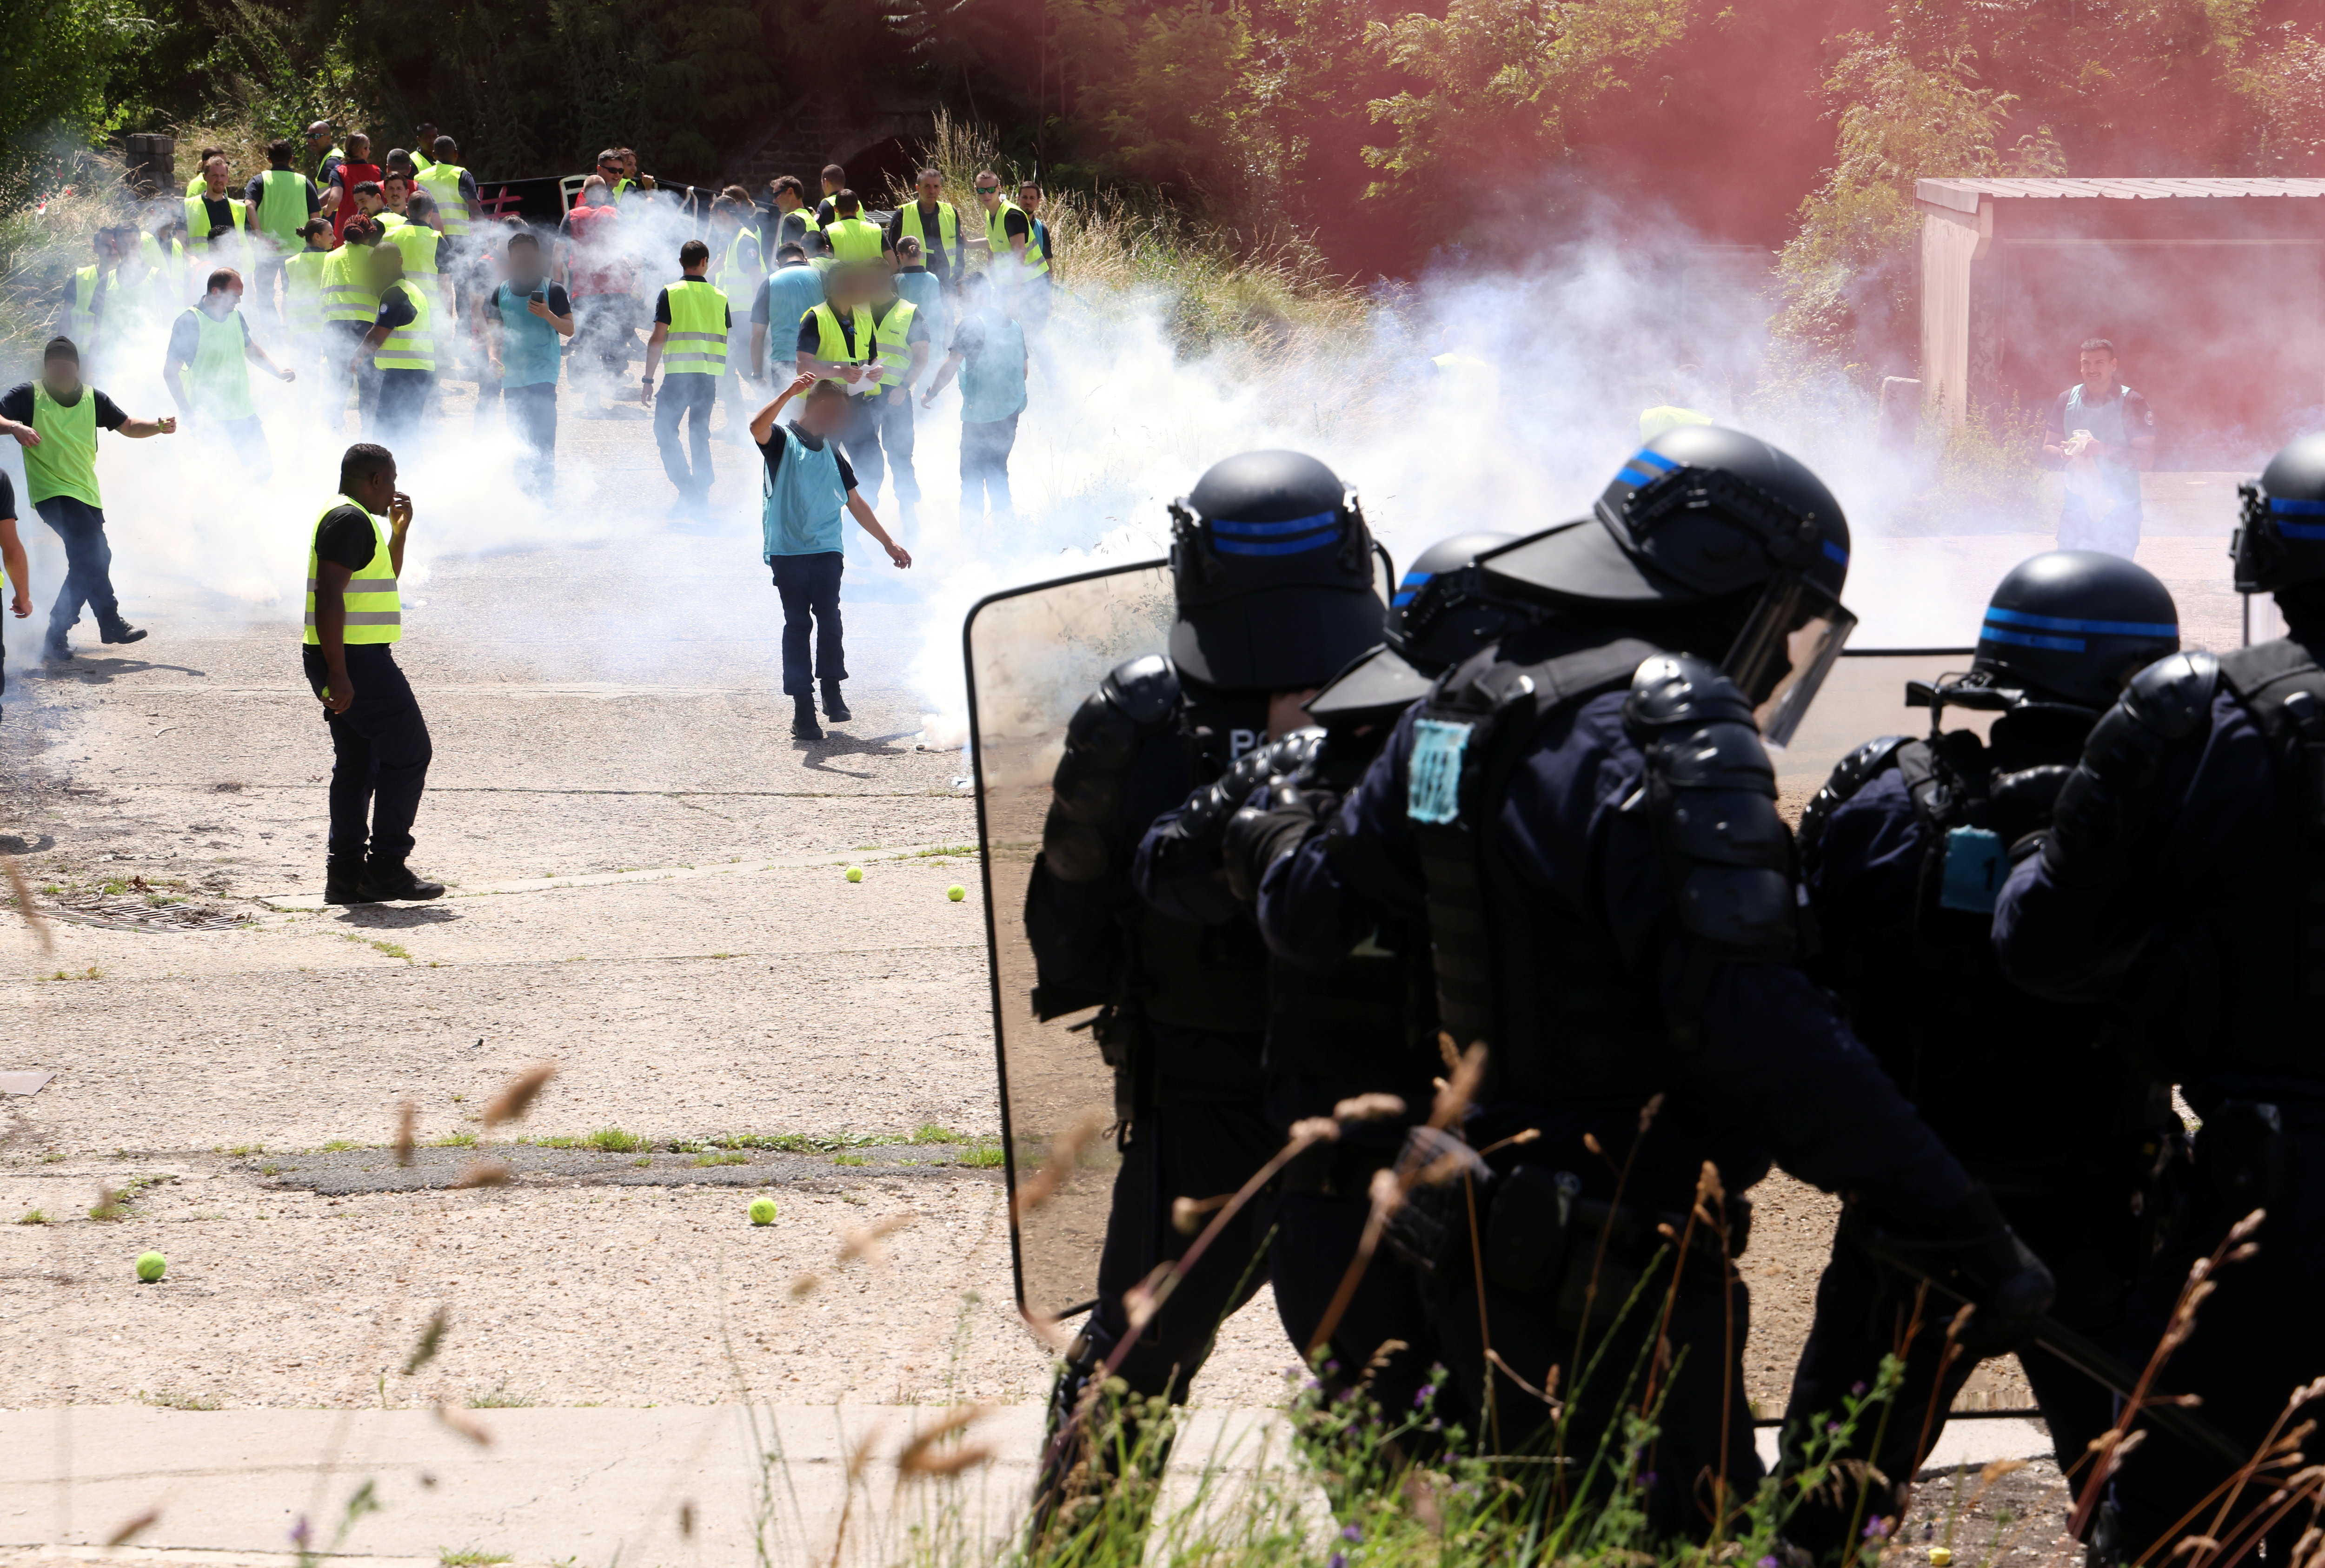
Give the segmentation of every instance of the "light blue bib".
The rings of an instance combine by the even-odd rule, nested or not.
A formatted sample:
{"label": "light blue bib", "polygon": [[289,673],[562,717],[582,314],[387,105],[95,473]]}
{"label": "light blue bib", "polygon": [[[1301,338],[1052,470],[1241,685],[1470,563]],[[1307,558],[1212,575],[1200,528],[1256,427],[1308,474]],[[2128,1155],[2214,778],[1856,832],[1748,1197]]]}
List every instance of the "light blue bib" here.
{"label": "light blue bib", "polygon": [[790,425],[777,424],[776,432],[788,447],[772,479],[763,479],[763,555],[772,557],[838,552],[844,548],[843,516],[846,500],[836,453],[829,438],[820,450],[807,446]]}

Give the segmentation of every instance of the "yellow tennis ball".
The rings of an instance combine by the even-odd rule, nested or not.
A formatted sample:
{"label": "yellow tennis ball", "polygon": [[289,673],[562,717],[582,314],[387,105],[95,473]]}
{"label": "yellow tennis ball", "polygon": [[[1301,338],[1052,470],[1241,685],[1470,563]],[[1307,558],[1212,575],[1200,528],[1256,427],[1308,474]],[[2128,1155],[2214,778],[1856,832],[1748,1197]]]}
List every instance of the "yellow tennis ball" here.
{"label": "yellow tennis ball", "polygon": [[763,1226],[773,1223],[777,1216],[777,1206],[772,1199],[762,1196],[753,1200],[749,1206],[748,1213],[751,1223]]}
{"label": "yellow tennis ball", "polygon": [[851,883],[860,883],[863,880],[864,874],[861,867],[850,866],[845,872],[845,880]]}
{"label": "yellow tennis ball", "polygon": [[1952,1555],[1950,1549],[1942,1545],[1932,1545],[1929,1551],[1929,1560],[1933,1568],[1950,1568]]}
{"label": "yellow tennis ball", "polygon": [[947,888],[946,896],[950,901],[959,902],[966,898],[966,890],[961,884],[953,884]]}
{"label": "yellow tennis ball", "polygon": [[167,1260],[164,1255],[157,1250],[148,1250],[138,1257],[134,1264],[136,1276],[142,1283],[158,1282],[163,1276],[167,1268]]}

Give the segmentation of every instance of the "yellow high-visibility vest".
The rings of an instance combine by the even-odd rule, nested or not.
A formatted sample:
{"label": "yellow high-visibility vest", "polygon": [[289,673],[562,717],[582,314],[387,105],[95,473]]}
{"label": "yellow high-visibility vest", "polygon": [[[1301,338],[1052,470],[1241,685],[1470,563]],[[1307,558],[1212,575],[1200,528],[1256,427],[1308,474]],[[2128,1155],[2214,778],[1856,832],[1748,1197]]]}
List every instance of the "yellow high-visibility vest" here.
{"label": "yellow high-visibility vest", "polygon": [[879,261],[884,252],[885,236],[880,227],[859,217],[839,218],[823,227],[822,231],[834,257],[842,262]]}
{"label": "yellow high-visibility vest", "polygon": [[1048,261],[1039,244],[1033,219],[1005,197],[992,211],[987,214],[987,234],[991,261],[1014,257],[1006,230],[1006,218],[1011,212],[1024,217],[1027,224],[1026,252],[1022,264],[1025,272],[1037,275],[1048,272]]}
{"label": "yellow high-visibility vest", "polygon": [[286,325],[294,335],[310,334],[319,327],[324,318],[324,291],[326,272],[336,252],[316,249],[303,249],[284,258],[284,291]]}
{"label": "yellow high-visibility vest", "polygon": [[466,171],[459,165],[439,162],[420,171],[415,178],[436,203],[444,218],[444,234],[449,237],[458,237],[468,233],[469,217],[467,204],[460,192],[459,179]]}
{"label": "yellow high-visibility vest", "polygon": [[705,279],[684,278],[666,289],[671,318],[662,359],[665,373],[718,375],[723,372],[727,357],[729,309],[727,295]]}
{"label": "yellow high-visibility vest", "polygon": [[[820,339],[816,357],[828,364],[872,364],[876,351],[876,330],[868,319],[868,311],[853,311],[850,325],[854,338],[852,347],[833,308],[828,302],[817,304],[809,313],[816,322]],[[880,389],[880,377],[870,375],[853,383],[841,383],[851,394],[866,395]]]}
{"label": "yellow high-visibility vest", "polygon": [[[962,257],[959,234],[959,214],[950,203],[939,202],[937,216],[938,241],[950,267],[958,269]],[[931,242],[923,225],[918,199],[908,202],[899,209],[899,235],[912,237],[920,243],[924,259],[931,255]]]}
{"label": "yellow high-visibility vest", "polygon": [[[198,241],[207,239],[213,231],[205,197],[198,194],[189,196],[184,203],[189,237]],[[232,226],[238,231],[245,230],[247,218],[245,204],[237,198],[227,198]]]}
{"label": "yellow high-visibility vest", "polygon": [[365,244],[348,244],[330,252],[321,272],[321,301],[323,317],[326,321],[352,321],[370,325],[375,318],[380,297],[370,278],[372,249]]}
{"label": "yellow high-visibility vest", "polygon": [[375,549],[373,558],[347,584],[343,595],[346,608],[344,641],[347,645],[392,643],[401,640],[400,598],[388,532],[383,521],[344,495],[336,495],[319,513],[310,539],[307,581],[303,642],[311,646],[320,646],[316,605],[320,564],[319,549],[320,530],[326,518],[341,505],[353,505],[364,512],[375,530]]}
{"label": "yellow high-visibility vest", "polygon": [[389,330],[386,339],[375,350],[375,364],[380,370],[413,370],[432,372],[435,368],[434,343],[431,332],[431,309],[427,294],[411,279],[400,279],[380,291],[382,302],[392,293],[400,292],[412,305],[416,314],[412,321]]}
{"label": "yellow high-visibility vest", "polygon": [[898,386],[910,365],[911,355],[908,338],[917,309],[911,301],[899,299],[875,325],[875,350],[880,368],[880,385],[885,389]]}

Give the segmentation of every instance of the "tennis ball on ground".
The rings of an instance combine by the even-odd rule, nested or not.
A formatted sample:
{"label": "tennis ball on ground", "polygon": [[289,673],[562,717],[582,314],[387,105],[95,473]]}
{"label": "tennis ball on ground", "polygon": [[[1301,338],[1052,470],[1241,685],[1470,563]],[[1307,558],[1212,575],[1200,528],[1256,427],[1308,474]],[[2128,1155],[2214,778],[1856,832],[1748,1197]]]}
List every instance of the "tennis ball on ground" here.
{"label": "tennis ball on ground", "polygon": [[864,873],[860,867],[851,866],[845,871],[845,880],[851,883],[860,883],[863,880]]}
{"label": "tennis ball on ground", "polygon": [[750,1221],[755,1225],[770,1225],[777,1216],[777,1206],[772,1199],[762,1196],[751,1201],[748,1211]]}
{"label": "tennis ball on ground", "polygon": [[151,1283],[160,1281],[167,1269],[167,1259],[163,1254],[156,1250],[148,1250],[138,1257],[135,1262],[136,1276],[141,1282]]}
{"label": "tennis ball on ground", "polygon": [[961,884],[952,884],[946,890],[946,896],[950,901],[959,902],[966,898],[966,890]]}
{"label": "tennis ball on ground", "polygon": [[1932,1568],[1950,1568],[1952,1559],[1950,1548],[1942,1545],[1933,1545],[1929,1550],[1928,1556]]}

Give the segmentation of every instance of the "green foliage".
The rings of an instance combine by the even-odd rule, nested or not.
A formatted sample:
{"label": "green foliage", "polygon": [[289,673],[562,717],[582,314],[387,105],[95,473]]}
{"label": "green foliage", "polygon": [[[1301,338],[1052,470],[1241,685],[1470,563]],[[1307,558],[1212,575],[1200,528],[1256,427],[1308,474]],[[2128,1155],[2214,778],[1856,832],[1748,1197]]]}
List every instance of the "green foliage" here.
{"label": "green foliage", "polygon": [[117,62],[141,46],[151,30],[135,7],[123,0],[43,0],[43,4],[13,7],[5,24],[0,26],[0,211],[9,210],[60,187],[79,171],[81,152],[120,125],[122,107],[109,91]]}

